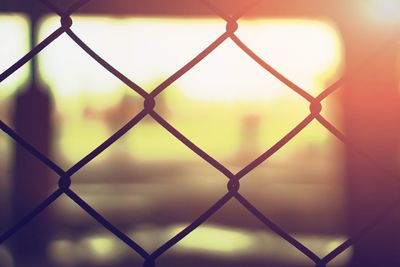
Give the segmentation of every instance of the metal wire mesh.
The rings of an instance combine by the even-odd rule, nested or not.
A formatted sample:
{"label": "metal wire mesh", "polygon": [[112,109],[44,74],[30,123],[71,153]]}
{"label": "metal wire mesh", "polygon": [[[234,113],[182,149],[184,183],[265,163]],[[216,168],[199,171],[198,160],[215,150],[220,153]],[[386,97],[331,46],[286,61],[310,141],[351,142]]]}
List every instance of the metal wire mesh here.
{"label": "metal wire mesh", "polygon": [[[318,96],[314,97],[291,81],[253,52],[235,33],[238,27],[238,21],[245,13],[258,4],[260,0],[252,1],[232,15],[228,15],[213,4],[205,0],[199,0],[217,15],[226,21],[226,30],[220,36],[198,55],[155,88],[149,94],[129,78],[125,76],[101,57],[80,39],[71,29],[72,23],[71,15],[91,0],[79,0],[64,11],[60,9],[47,0],[38,0],[60,16],[60,26],[19,60],[0,75],[0,83],[15,72],[61,35],[65,33],[90,56],[113,75],[142,97],[144,101],[144,107],[138,114],[95,149],[67,170],[64,170],[26,141],[4,122],[0,120],[0,126],[2,130],[59,176],[58,189],[32,211],[5,232],[0,235],[0,244],[6,241],[48,207],[62,195],[66,195],[98,222],[143,258],[145,267],[154,266],[157,259],[186,236],[202,224],[226,204],[234,198],[267,227],[293,246],[314,262],[316,267],[321,267],[325,266],[359,240],[394,210],[400,200],[396,199],[392,203],[381,210],[380,214],[356,233],[323,257],[319,257],[311,250],[263,214],[240,193],[240,180],[283,147],[308,125],[314,120],[318,122],[341,141],[370,163],[376,166],[383,175],[397,179],[396,175],[384,167],[371,156],[353,143],[321,114],[322,108],[321,102],[337,90],[352,77],[343,77],[322,91]],[[181,142],[228,178],[227,193],[189,225],[153,252],[149,252],[111,223],[86,202],[70,188],[72,182],[70,177],[104,151],[147,116],[150,116]],[[168,87],[206,57],[229,37],[240,49],[267,71],[302,97],[309,103],[310,113],[295,127],[269,149],[238,172],[234,174],[222,164],[204,151],[181,133],[159,114],[154,109],[156,102],[156,97]],[[360,74],[360,69],[367,64],[363,64],[359,69],[352,73],[353,77]],[[376,52],[368,61],[371,61],[380,54]]]}

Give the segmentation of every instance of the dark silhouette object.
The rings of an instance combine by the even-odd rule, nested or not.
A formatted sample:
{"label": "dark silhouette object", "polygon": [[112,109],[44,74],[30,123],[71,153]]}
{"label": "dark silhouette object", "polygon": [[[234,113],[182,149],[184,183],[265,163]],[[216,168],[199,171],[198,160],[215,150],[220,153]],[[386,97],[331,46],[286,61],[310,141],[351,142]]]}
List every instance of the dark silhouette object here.
{"label": "dark silhouette object", "polygon": [[[400,139],[400,99],[398,90],[400,74],[396,68],[396,63],[399,51],[398,39],[394,38],[382,48],[382,41],[396,35],[396,26],[385,25],[380,27],[361,23],[357,25],[354,21],[348,20],[342,28],[346,49],[346,72],[353,77],[344,87],[342,93],[342,100],[344,111],[344,122],[347,137],[367,154],[377,164],[373,163],[365,157],[360,157],[351,147],[347,147],[346,154],[346,174],[348,217],[349,235],[356,235],[366,225],[379,215],[381,220],[366,236],[354,245],[354,254],[350,267],[375,267],[379,266],[392,267],[400,267],[400,232],[399,228],[400,222],[399,204],[392,211],[382,216],[386,208],[400,198],[399,182],[396,178],[396,162],[399,151],[397,145]],[[374,58],[373,62],[365,64],[357,75],[352,71],[377,50],[381,52]]]}
{"label": "dark silhouette object", "polygon": [[[48,91],[40,87],[37,82],[36,59],[31,59],[31,79],[29,87],[18,94],[15,102],[14,119],[15,130],[21,136],[27,140],[43,154],[49,155],[51,151],[52,132],[50,119],[51,109],[51,99]],[[12,189],[13,221],[21,220],[29,211],[49,196],[51,184],[50,173],[50,169],[37,159],[29,152],[17,143],[15,143],[15,150],[13,172]],[[37,264],[44,264],[46,257],[46,249],[50,240],[51,228],[51,223],[47,212],[36,218],[31,222],[28,230],[24,230],[20,232],[12,239],[14,259],[17,267],[26,267],[29,262]],[[39,15],[33,5],[30,16],[31,21],[31,46],[34,46],[36,38],[36,25]]]}

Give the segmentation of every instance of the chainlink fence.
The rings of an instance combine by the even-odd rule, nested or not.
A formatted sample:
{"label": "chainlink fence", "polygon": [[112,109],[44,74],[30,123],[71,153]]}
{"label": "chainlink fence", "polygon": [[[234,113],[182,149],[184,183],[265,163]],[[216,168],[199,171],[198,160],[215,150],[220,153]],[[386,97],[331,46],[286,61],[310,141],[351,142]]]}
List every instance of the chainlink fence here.
{"label": "chainlink fence", "polygon": [[[229,201],[235,199],[262,223],[301,252],[315,263],[314,267],[324,267],[369,232],[394,210],[399,201],[395,200],[389,205],[381,210],[380,214],[372,221],[366,222],[365,226],[356,233],[323,257],[319,257],[312,251],[262,213],[240,193],[240,180],[283,147],[308,125],[315,120],[341,141],[370,163],[376,166],[383,175],[397,179],[397,175],[388,170],[378,162],[370,155],[359,148],[321,114],[322,107],[321,102],[346,83],[351,77],[343,77],[328,87],[317,96],[313,96],[288,79],[252,51],[235,33],[238,27],[238,20],[250,9],[256,7],[260,0],[252,1],[232,15],[228,15],[210,2],[205,0],[199,0],[217,15],[226,21],[226,31],[199,54],[159,85],[152,91],[148,93],[129,78],[125,76],[100,56],[81,40],[71,29],[72,23],[71,15],[91,0],[79,0],[64,11],[60,9],[48,0],[38,0],[60,17],[61,25],[52,33],[14,64],[0,74],[0,83],[33,58],[42,50],[60,36],[65,33],[90,56],[102,66],[143,98],[143,108],[138,114],[95,149],[67,170],[64,170],[26,141],[4,122],[0,120],[0,126],[3,131],[34,156],[59,176],[58,187],[51,195],[27,215],[5,232],[0,235],[0,245],[25,226],[61,196],[66,195],[98,222],[143,258],[143,267],[149,267],[156,266],[157,259],[186,236],[206,221]],[[147,116],[150,116],[182,143],[220,172],[228,179],[227,186],[227,192],[215,203],[189,225],[153,252],[147,251],[101,215],[70,188],[72,182],[70,177],[104,151]],[[172,84],[206,57],[229,37],[239,48],[262,67],[295,92],[301,96],[309,103],[310,113],[295,127],[269,149],[238,172],[234,174],[222,164],[208,154],[177,130],[170,123],[153,109],[157,104],[156,97]],[[364,64],[357,70],[350,75],[358,76],[361,68],[368,64]],[[378,50],[373,56],[365,62],[370,62],[380,54]]]}

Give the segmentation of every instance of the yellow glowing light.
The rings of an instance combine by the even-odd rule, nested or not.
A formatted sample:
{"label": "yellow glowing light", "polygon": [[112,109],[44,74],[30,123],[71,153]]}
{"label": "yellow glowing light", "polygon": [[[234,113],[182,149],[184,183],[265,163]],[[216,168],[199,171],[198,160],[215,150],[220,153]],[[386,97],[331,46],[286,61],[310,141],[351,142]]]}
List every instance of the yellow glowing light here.
{"label": "yellow glowing light", "polygon": [[[217,226],[208,225],[204,225],[194,231],[186,238],[185,238],[177,244],[178,249],[196,251],[204,251],[208,253],[223,254],[231,254],[244,251],[253,245],[254,241],[252,237],[244,234],[239,231],[230,230],[226,228]],[[170,232],[175,233],[184,227],[177,227]]]}
{"label": "yellow glowing light", "polygon": [[[282,127],[292,123],[287,119],[296,107],[299,114],[308,111],[307,104],[290,89],[266,71],[247,55],[229,39],[176,81],[158,97],[158,103],[166,102],[166,111],[175,119],[174,124],[188,126],[184,133],[214,156],[229,158],[237,151],[240,144],[240,111],[245,110],[250,113],[274,112],[277,106],[291,105],[292,110],[268,118],[268,124],[262,125],[263,147],[270,146],[273,141],[283,136],[289,128]],[[200,53],[226,30],[223,20],[204,18],[118,18],[74,16],[73,31],[98,54],[124,74],[147,91],[152,90]],[[142,99],[90,57],[65,34],[40,53],[40,73],[42,79],[54,93],[56,106],[64,121],[59,144],[64,155],[71,162],[78,160],[111,134],[110,130],[122,126],[128,119],[119,122],[111,116],[116,107],[121,107],[125,95],[135,99],[128,105],[142,108]],[[326,21],[303,19],[242,19],[236,35],[258,55],[288,78],[313,95],[317,94],[335,80],[341,70],[342,48],[339,33],[332,24]],[[193,153],[173,138],[160,142],[151,141],[161,139],[164,130],[152,124],[141,123],[133,132],[128,133],[126,139],[119,142],[128,147],[134,157],[141,160],[188,159]],[[43,39],[59,26],[58,17],[47,17],[41,25],[39,39]],[[208,128],[198,123],[204,114],[204,110],[214,115],[207,119]],[[320,130],[312,133],[322,138],[312,140],[317,143],[328,135]],[[275,123],[281,126],[273,132],[268,129]],[[192,133],[204,136],[206,140],[198,140]],[[95,140],[93,132],[100,137]],[[222,131],[221,121],[225,122]],[[224,108],[224,114],[218,114]],[[89,119],[87,114],[94,114]]]}
{"label": "yellow glowing light", "polygon": [[[341,47],[339,38],[334,29],[327,23],[305,20],[258,20],[254,21],[241,21],[237,35],[264,60],[294,82],[309,92],[314,93],[322,89],[331,78],[336,74],[340,64]],[[262,101],[275,99],[293,93],[290,89],[267,72],[239,49],[232,41],[228,40],[224,43],[194,69],[198,75],[189,75],[181,79],[183,91],[187,96],[208,101]]]}
{"label": "yellow glowing light", "polygon": [[110,254],[114,253],[113,252],[113,246],[114,248],[113,242],[110,238],[102,237],[95,237],[86,241],[88,241],[88,243],[90,251],[94,256],[99,257],[110,257]]}
{"label": "yellow glowing light", "polygon": [[[88,147],[93,150],[97,146],[107,138],[109,133],[107,131],[105,125],[98,121],[80,121],[73,117],[71,113],[71,117],[66,119],[72,120],[75,123],[66,123],[66,125],[63,129],[63,134],[58,144],[61,151],[69,151],[64,156],[67,160],[72,161],[76,160],[75,155],[84,155],[87,151]],[[100,157],[98,160],[103,160],[108,156],[104,155],[104,157]],[[86,146],[81,146],[83,142]]]}
{"label": "yellow glowing light", "polygon": [[[0,36],[2,36],[0,43],[0,74],[7,69],[21,58],[28,51],[29,45],[28,35],[29,36],[28,28],[29,30],[28,20],[23,15],[17,14],[10,14],[8,15],[0,14]],[[7,79],[0,83],[0,99],[11,95],[17,89],[21,87],[28,77],[29,67],[29,63],[27,63],[17,71],[7,78]]]}
{"label": "yellow glowing light", "polygon": [[[221,20],[206,19],[134,18],[74,17],[74,31],[99,54],[133,80],[150,92],[160,81],[173,73],[188,62],[221,34],[225,30]],[[336,73],[340,65],[341,45],[337,32],[329,23],[310,20],[276,20],[241,20],[238,34],[250,48],[254,49],[260,56],[306,90],[313,92],[321,90]],[[288,88],[261,68],[229,39],[174,84],[184,95],[194,99],[212,101],[254,101],[274,98],[292,93]],[[81,95],[87,93],[95,93],[106,97],[107,101],[115,102],[121,94],[121,83],[91,59],[75,44],[66,36],[62,36],[41,55],[41,67],[43,78],[65,102],[65,97]],[[44,21],[41,32],[42,37],[48,35],[59,21],[52,17]]]}

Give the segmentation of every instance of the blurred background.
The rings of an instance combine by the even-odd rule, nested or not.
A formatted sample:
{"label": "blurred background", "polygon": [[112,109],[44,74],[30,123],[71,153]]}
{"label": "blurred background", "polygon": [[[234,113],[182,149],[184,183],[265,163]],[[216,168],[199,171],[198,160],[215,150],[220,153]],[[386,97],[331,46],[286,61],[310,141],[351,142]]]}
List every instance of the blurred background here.
{"label": "blurred background", "polygon": [[[361,6],[346,6],[339,1],[332,6],[329,2],[310,7],[311,0],[288,7],[275,1],[264,1],[240,19],[237,36],[259,56],[314,97],[345,74],[355,78],[323,101],[323,116],[393,173],[399,173],[399,40],[391,37],[398,32],[397,1],[371,1]],[[374,217],[384,205],[397,195],[393,181],[376,166],[347,147],[317,121],[313,121],[284,147],[243,178],[240,191],[255,207],[321,257],[329,253]],[[72,189],[104,217],[151,253],[188,225],[226,193],[227,178],[184,145],[150,117],[146,118],[72,177]],[[185,136],[235,173],[239,171],[277,142],[309,114],[308,102],[259,66],[229,38],[191,70],[171,85],[156,98],[156,111]],[[0,118],[64,169],[68,169],[94,149],[142,110],[143,99],[96,62],[64,33],[31,61],[0,83]],[[161,1],[111,4],[93,1],[73,15],[73,31],[100,56],[144,89],[150,92],[204,49],[224,32],[226,23],[196,1],[190,4],[175,0],[167,7]],[[142,266],[143,259],[101,226],[70,199],[63,195],[36,219],[0,246],[0,266],[9,267],[54,266],[64,267]],[[312,261],[262,224],[233,198],[212,217],[157,260],[157,266],[313,266]],[[0,136],[0,231],[4,232],[35,207],[57,188],[57,177],[3,132]],[[4,7],[0,7],[0,72],[4,71],[31,49],[31,43],[39,43],[60,26],[59,17],[51,13],[38,2],[33,5],[18,1],[5,1]],[[399,220],[396,212],[384,226],[359,246],[352,247],[327,266],[361,266],[370,252],[375,252],[373,260],[389,259],[385,267],[398,266],[399,233],[391,228]],[[220,8],[233,13],[247,1],[215,1]],[[378,47],[380,55],[367,64],[362,62],[375,53]],[[68,7],[68,2],[54,1],[57,5]],[[364,68],[354,75],[361,64]]]}

